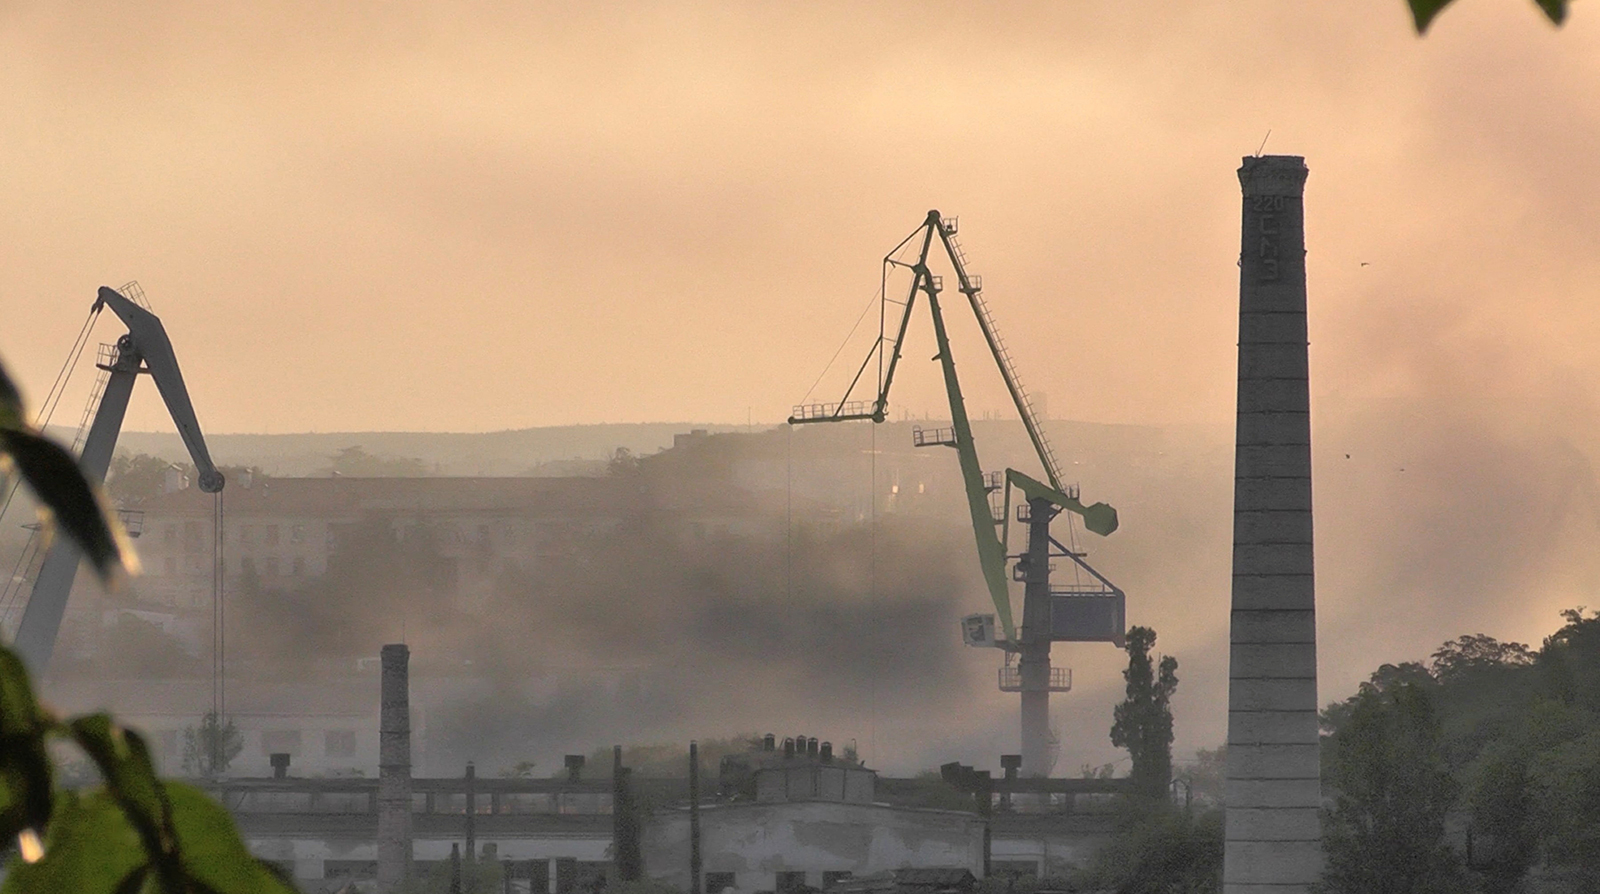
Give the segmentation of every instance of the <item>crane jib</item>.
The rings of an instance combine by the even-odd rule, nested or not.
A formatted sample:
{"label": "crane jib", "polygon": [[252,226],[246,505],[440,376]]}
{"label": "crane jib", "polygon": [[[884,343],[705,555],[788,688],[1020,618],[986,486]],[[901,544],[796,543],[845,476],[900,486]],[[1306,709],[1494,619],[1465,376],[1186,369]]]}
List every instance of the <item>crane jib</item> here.
{"label": "crane jib", "polygon": [[[882,422],[887,418],[889,393],[902,351],[911,315],[919,293],[928,301],[936,345],[951,416],[951,428],[920,439],[919,444],[951,446],[956,449],[982,573],[1008,644],[1018,642],[1011,610],[1004,538],[990,504],[989,493],[1002,487],[1007,491],[1002,504],[1009,515],[1010,488],[1015,487],[1029,499],[1042,499],[1083,519],[1086,530],[1104,537],[1118,529],[1117,511],[1106,503],[1082,504],[1075,489],[1062,486],[1059,463],[1038,419],[1038,414],[982,293],[982,278],[969,273],[957,235],[957,222],[934,211],[884,259],[885,288],[880,294],[880,332],[839,402],[796,405],[789,424],[867,420]],[[958,290],[965,296],[1043,470],[1046,482],[1009,468],[997,483],[988,482],[980,466],[939,299],[944,282],[927,267],[936,238],[955,272]],[[887,295],[887,274],[891,268],[910,269],[913,278],[903,301],[893,301]],[[872,400],[851,400],[875,357],[878,361],[877,393]],[[911,245],[919,247],[914,261],[897,256]],[[887,312],[889,302],[901,307],[899,315]]]}
{"label": "crane jib", "polygon": [[[109,307],[129,329],[117,344],[116,359],[106,367],[108,378],[79,457],[79,466],[92,484],[104,483],[135,381],[140,373],[150,373],[194,462],[201,491],[212,493],[222,491],[225,481],[209,455],[175,355],[160,318],[112,288],[101,287],[96,300],[97,306]],[[75,541],[62,536],[53,542],[41,567],[17,631],[14,647],[34,674],[42,674],[49,663],[81,556]]]}

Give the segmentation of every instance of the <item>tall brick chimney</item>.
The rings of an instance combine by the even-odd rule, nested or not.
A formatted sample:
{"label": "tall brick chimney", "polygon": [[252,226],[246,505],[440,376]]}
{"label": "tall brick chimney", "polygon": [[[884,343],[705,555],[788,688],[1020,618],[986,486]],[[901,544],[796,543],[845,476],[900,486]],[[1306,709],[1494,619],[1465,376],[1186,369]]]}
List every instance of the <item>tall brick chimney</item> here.
{"label": "tall brick chimney", "polygon": [[1226,764],[1224,894],[1304,894],[1319,878],[1323,863],[1319,818],[1320,795],[1314,589],[1303,190],[1308,171],[1301,156],[1245,157],[1238,173],[1243,193],[1229,712]]}
{"label": "tall brick chimney", "polygon": [[405,644],[392,644],[381,647],[381,708],[379,740],[378,836],[378,894],[398,894],[409,878],[412,855],[411,773],[408,674],[409,649]]}

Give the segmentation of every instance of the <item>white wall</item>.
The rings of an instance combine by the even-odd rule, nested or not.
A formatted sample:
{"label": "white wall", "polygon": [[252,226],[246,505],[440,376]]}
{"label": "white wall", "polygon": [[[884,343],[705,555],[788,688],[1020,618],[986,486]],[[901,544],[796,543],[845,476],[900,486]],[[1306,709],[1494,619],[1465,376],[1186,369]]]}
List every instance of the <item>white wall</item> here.
{"label": "white wall", "polygon": [[[963,868],[982,874],[982,824],[977,817],[963,812],[899,808],[875,804],[849,804],[830,802],[790,802],[774,804],[719,805],[701,809],[703,872],[735,872],[736,884],[741,890],[773,889],[778,871],[805,871],[808,884],[817,884],[823,871],[847,871],[859,876],[899,868]],[[643,855],[647,874],[684,889],[688,888],[689,817],[686,809],[655,814],[644,828]]]}

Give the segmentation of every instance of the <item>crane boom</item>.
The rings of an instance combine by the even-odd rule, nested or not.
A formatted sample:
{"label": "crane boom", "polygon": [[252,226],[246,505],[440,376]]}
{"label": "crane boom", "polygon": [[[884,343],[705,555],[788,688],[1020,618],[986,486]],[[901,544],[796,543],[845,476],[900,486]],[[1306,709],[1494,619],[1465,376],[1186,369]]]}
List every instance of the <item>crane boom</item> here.
{"label": "crane boom", "polygon": [[943,317],[937,299],[937,287],[925,267],[920,267],[918,273],[928,297],[941,367],[951,408],[953,435],[977,546],[981,570],[1007,641],[1016,641],[1008,586],[1005,575],[1005,548],[996,532],[996,528],[961,391]]}
{"label": "crane boom", "polygon": [[[102,286],[96,300],[97,306],[109,307],[129,329],[117,342],[115,360],[102,367],[110,374],[78,460],[85,477],[96,485],[104,482],[136,378],[141,373],[150,373],[197,469],[199,488],[211,494],[222,490],[226,480],[210,458],[175,355],[160,319],[113,289]],[[54,540],[40,569],[13,645],[33,673],[39,675],[47,668],[82,554],[76,542],[66,536]]]}
{"label": "crane boom", "polygon": [[981,285],[966,272],[964,255],[955,239],[955,233],[937,212],[930,212],[929,226],[937,231],[958,277],[960,291],[967,297],[985,340],[998,367],[1005,385],[1040,461],[1050,485],[1058,491],[1062,490],[1058,465],[1053,453],[1036,418],[1031,404],[1016,372],[1008,350],[999,335],[985,301],[981,295]]}
{"label": "crane boom", "polygon": [[[945,220],[937,210],[930,210],[923,224],[884,258],[885,266],[910,268],[914,276],[891,340],[887,313],[880,313],[880,336],[839,402],[796,406],[789,424],[859,420],[886,421],[890,390],[918,291],[926,296],[933,321],[940,363],[951,409],[952,429],[925,439],[918,434],[918,445],[937,444],[956,448],[982,572],[1007,642],[1017,644],[1006,574],[1006,529],[995,531],[1007,518],[995,519],[988,494],[998,486],[1006,487],[1009,508],[1009,488],[1016,487],[1029,498],[1041,498],[1082,517],[1088,530],[1104,537],[1118,528],[1116,510],[1104,502],[1085,507],[1075,490],[1062,487],[1059,466],[981,293],[981,281],[968,273],[953,222]],[[966,296],[1042,467],[1048,485],[1008,468],[1001,485],[987,485],[980,467],[939,300],[941,278],[930,273],[927,264],[936,237],[955,270],[960,291]],[[849,400],[875,356],[880,360],[877,392],[872,402]],[[921,234],[922,239],[915,262],[896,261],[895,254]]]}

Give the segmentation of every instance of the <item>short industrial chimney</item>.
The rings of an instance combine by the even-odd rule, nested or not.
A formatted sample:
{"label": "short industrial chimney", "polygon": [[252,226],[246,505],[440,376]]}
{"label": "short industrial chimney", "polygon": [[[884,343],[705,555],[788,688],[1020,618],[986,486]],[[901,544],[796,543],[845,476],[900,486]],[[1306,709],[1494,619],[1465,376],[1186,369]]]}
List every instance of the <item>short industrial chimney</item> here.
{"label": "short industrial chimney", "polygon": [[378,835],[378,891],[382,894],[396,894],[407,884],[412,856],[411,774],[408,675],[409,650],[405,644],[392,644],[381,647],[381,706],[379,740]]}
{"label": "short industrial chimney", "polygon": [[1320,795],[1315,624],[1303,190],[1308,171],[1301,156],[1245,157],[1238,173],[1243,193],[1230,676],[1225,802],[1224,894],[1304,894],[1319,878],[1323,863],[1318,814]]}

